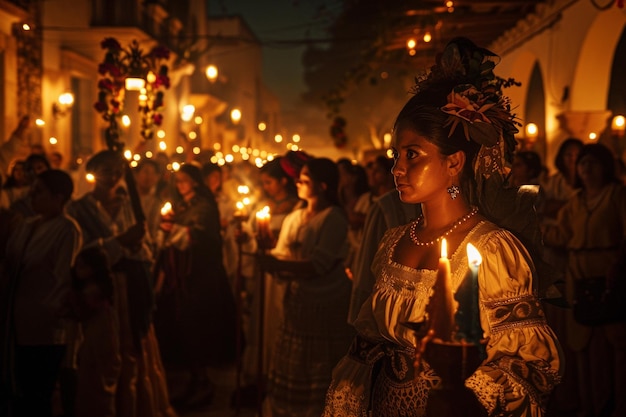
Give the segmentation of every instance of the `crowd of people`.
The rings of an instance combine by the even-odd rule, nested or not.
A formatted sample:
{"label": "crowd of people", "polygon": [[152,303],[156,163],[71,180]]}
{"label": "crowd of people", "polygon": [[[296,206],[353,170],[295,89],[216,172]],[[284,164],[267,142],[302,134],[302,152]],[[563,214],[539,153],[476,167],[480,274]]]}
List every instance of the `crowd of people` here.
{"label": "crowd of people", "polygon": [[[88,416],[171,417],[210,405],[216,392],[210,369],[236,368],[243,385],[233,396],[234,403],[250,406],[263,399],[271,417],[389,417],[429,415],[428,394],[442,388],[442,381],[424,353],[429,343],[474,344],[481,349],[481,361],[463,383],[471,396],[457,399],[468,415],[616,417],[626,415],[626,316],[618,314],[592,323],[580,319],[581,283],[599,283],[604,294],[626,301],[626,188],[618,173],[618,157],[605,145],[569,138],[560,144],[552,174],[537,152],[520,149],[515,140],[516,118],[502,92],[505,82],[492,73],[497,56],[461,37],[448,44],[430,73],[416,80],[415,92],[396,117],[391,150],[366,161],[334,160],[292,150],[257,168],[244,161],[221,166],[199,158],[186,160],[177,171],[167,170],[167,155],[141,161],[133,169],[118,151],[102,150],[90,156],[84,168],[95,179],[89,187],[62,167],[62,155],[43,152],[41,147],[26,148],[23,141],[29,121],[26,116],[0,150],[3,179],[0,194],[0,307],[1,351],[0,416]],[[445,239],[449,254],[451,290],[458,293],[468,278],[468,242],[477,248],[483,258],[476,272],[475,326],[442,334],[433,323],[439,320],[441,245]],[[267,225],[254,215],[266,207],[271,216]],[[476,111],[458,105],[468,101]]]}

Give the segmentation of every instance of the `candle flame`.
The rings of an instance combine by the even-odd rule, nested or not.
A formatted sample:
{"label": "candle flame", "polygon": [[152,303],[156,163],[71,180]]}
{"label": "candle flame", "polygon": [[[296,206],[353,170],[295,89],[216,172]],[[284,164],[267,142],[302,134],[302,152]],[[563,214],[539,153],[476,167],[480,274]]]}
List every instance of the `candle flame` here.
{"label": "candle flame", "polygon": [[441,258],[446,258],[448,257],[447,246],[447,242],[445,238],[441,240]]}
{"label": "candle flame", "polygon": [[237,201],[236,204],[236,208],[240,210],[242,210],[244,207],[245,206],[243,202],[241,201]]}
{"label": "candle flame", "polygon": [[261,210],[257,211],[256,216],[257,219],[269,219],[270,217],[270,210],[269,206],[264,206]]}
{"label": "candle flame", "polygon": [[170,202],[168,201],[169,202],[165,202],[161,209],[161,215],[165,216],[166,215],[172,211],[172,206]]}
{"label": "candle flame", "polygon": [[482,258],[478,250],[471,243],[467,243],[467,254],[468,262],[470,266],[477,266],[481,264],[482,262]]}

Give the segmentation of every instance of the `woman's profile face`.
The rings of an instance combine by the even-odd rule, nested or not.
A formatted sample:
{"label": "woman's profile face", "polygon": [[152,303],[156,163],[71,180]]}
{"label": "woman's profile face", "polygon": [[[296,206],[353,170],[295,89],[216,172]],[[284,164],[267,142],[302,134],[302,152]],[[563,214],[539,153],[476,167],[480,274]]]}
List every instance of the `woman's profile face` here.
{"label": "woman's profile face", "polygon": [[439,148],[420,135],[409,129],[402,129],[397,132],[392,148],[394,160],[392,171],[397,190],[402,201],[408,203],[417,204],[447,194],[446,190],[449,185],[449,176],[445,156],[441,154]]}

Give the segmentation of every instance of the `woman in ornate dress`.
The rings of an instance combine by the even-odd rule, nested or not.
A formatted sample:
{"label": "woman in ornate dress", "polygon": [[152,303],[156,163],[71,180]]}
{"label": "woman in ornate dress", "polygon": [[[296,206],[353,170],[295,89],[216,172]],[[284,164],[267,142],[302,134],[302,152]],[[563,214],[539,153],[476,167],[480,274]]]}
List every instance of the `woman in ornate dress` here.
{"label": "woman in ornate dress", "polygon": [[[513,135],[516,130],[508,102],[502,95],[501,88],[505,81],[493,76],[494,55],[462,37],[450,42],[428,75],[419,79],[412,97],[400,112],[395,122],[393,147],[395,184],[403,203],[421,203],[422,215],[415,222],[389,230],[383,238],[372,265],[377,278],[372,294],[363,305],[354,324],[358,334],[349,352],[335,368],[323,416],[337,417],[370,415],[380,417],[425,416],[430,391],[441,385],[441,379],[423,356],[415,369],[413,364],[416,353],[422,346],[422,332],[414,330],[420,322],[428,328],[428,315],[437,310],[438,305],[428,306],[437,275],[441,241],[445,237],[450,255],[452,291],[457,291],[468,271],[466,244],[472,242],[483,258],[477,274],[479,321],[485,346],[484,356],[479,366],[464,382],[474,395],[466,404],[466,415],[540,416],[544,414],[545,401],[559,379],[560,349],[552,330],[547,326],[537,294],[535,269],[529,253],[515,236],[489,220],[491,207],[482,204],[489,193],[499,190],[503,185],[505,163],[509,163],[515,143]],[[449,403],[461,398],[448,398]]]}

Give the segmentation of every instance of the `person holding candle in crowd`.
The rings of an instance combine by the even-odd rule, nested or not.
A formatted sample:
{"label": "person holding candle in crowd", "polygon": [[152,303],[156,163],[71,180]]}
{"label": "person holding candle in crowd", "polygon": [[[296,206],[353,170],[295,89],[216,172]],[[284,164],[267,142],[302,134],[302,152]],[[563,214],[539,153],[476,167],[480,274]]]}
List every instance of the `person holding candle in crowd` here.
{"label": "person holding candle in crowd", "polygon": [[259,259],[265,271],[272,273],[279,279],[284,279],[287,286],[283,300],[283,313],[269,372],[268,395],[273,417],[293,416],[306,417],[318,417],[323,410],[325,393],[331,378],[332,368],[341,357],[349,345],[353,332],[346,322],[351,286],[342,264],[348,251],[347,242],[348,219],[338,203],[337,190],[339,173],[336,164],[327,158],[312,158],[307,161],[301,169],[297,183],[298,196],[307,202],[306,208],[296,209],[285,217],[276,246],[269,254],[262,254]]}
{"label": "person holding candle in crowd", "polygon": [[[452,334],[440,331],[428,336],[443,343],[472,343],[456,329],[457,319],[451,316],[457,302],[446,313],[443,306],[430,300],[444,258],[450,265],[448,281],[455,298],[468,299],[457,291],[467,277],[477,280],[478,305],[464,307],[471,315],[478,311],[485,353],[480,364],[464,382],[474,395],[473,401],[464,401],[466,415],[541,416],[545,414],[545,402],[561,376],[560,346],[554,334],[546,323],[538,296],[535,267],[528,251],[513,234],[489,220],[493,214],[493,194],[505,187],[506,167],[510,164],[515,144],[516,123],[508,101],[502,94],[502,88],[512,83],[495,76],[493,69],[498,57],[465,38],[456,38],[448,44],[428,73],[417,79],[414,94],[397,116],[392,147],[395,162],[392,170],[402,202],[421,204],[422,214],[416,221],[390,230],[383,237],[372,265],[377,279],[372,293],[362,306],[354,325],[358,333],[348,353],[334,369],[323,416],[375,416],[380,417],[425,416],[430,391],[439,388],[441,380],[424,357],[414,369],[413,364],[433,316],[452,321]],[[469,274],[466,246],[469,242],[477,249],[482,259],[476,274]],[[440,246],[445,237],[449,258],[440,255]],[[441,285],[437,283],[437,299],[441,299]],[[448,398],[448,402],[458,402],[460,398]]]}
{"label": "person holding candle in crowd", "polygon": [[162,221],[158,240],[161,250],[157,265],[160,293],[157,300],[157,309],[155,313],[155,327],[164,363],[169,370],[187,372],[188,382],[182,393],[172,400],[176,407],[204,407],[210,403],[214,394],[214,387],[208,376],[207,368],[216,368],[231,365],[235,359],[236,320],[234,296],[230,288],[222,260],[222,242],[219,212],[215,199],[203,181],[201,169],[192,163],[185,163],[175,174],[175,190],[170,212],[165,206],[162,211]]}
{"label": "person holding candle in crowd", "polygon": [[[99,359],[101,369],[105,369],[109,372],[99,380],[101,386],[92,395],[102,395],[96,401],[108,402],[111,407],[101,407],[96,415],[111,415],[110,410],[119,415],[138,417],[170,417],[176,414],[170,404],[164,371],[152,322],[153,296],[151,277],[148,273],[153,261],[145,224],[136,220],[129,196],[121,181],[128,163],[121,153],[110,150],[102,150],[93,155],[86,164],[87,172],[95,176],[94,188],[79,199],[70,202],[68,212],[80,226],[83,238],[83,250],[97,246],[106,253],[112,272],[114,318],[113,327],[117,340],[110,351],[102,350],[103,355]],[[101,328],[103,335],[110,330]],[[98,332],[92,328],[89,332]]]}

